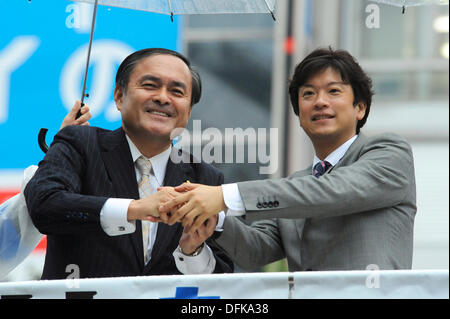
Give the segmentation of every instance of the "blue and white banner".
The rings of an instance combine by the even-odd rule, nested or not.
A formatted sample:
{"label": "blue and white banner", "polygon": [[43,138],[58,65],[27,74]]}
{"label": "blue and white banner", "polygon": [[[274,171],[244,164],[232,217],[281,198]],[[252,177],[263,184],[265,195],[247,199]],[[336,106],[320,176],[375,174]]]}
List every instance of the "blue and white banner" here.
{"label": "blue and white banner", "polygon": [[87,297],[97,299],[217,299],[251,298],[266,299],[288,298],[288,273],[252,273],[209,275],[187,275],[132,277],[87,279],[76,279],[76,266],[69,270],[67,280],[36,281],[22,282],[0,283],[0,299],[10,296],[23,296],[21,298],[58,299]]}
{"label": "blue and white banner", "polygon": [[[93,6],[88,4],[64,0],[45,1],[39,0],[1,0],[0,5],[0,141],[1,148],[0,165],[0,179],[7,179],[7,172],[13,170],[22,170],[32,164],[37,164],[44,155],[38,146],[37,137],[39,130],[44,127],[49,129],[47,140],[49,145],[68,111],[81,96]],[[113,100],[114,80],[116,71],[121,61],[132,51],[149,47],[162,47],[178,50],[179,30],[179,18],[175,17],[174,22],[167,15],[103,6],[99,5],[86,93],[90,96],[84,101],[90,105],[93,117],[90,124],[112,129],[120,126],[120,117]]]}

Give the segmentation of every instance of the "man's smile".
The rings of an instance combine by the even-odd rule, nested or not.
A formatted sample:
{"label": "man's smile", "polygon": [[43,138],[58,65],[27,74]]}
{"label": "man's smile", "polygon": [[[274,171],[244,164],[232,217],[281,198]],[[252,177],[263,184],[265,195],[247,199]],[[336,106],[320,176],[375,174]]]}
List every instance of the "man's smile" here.
{"label": "man's smile", "polygon": [[318,121],[323,120],[333,119],[335,116],[330,114],[322,113],[318,113],[314,115],[313,115],[311,119],[314,122]]}
{"label": "man's smile", "polygon": [[152,114],[150,115],[155,115],[164,117],[168,117],[169,118],[174,116],[173,112],[168,111],[170,110],[165,110],[159,109],[152,107],[147,107],[143,110],[147,113]]}

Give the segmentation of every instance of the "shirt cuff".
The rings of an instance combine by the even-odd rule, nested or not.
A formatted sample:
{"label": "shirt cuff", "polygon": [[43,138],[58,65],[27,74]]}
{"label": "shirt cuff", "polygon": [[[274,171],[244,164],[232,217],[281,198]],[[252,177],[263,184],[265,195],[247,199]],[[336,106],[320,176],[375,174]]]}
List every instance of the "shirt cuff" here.
{"label": "shirt cuff", "polygon": [[215,268],[216,262],[215,256],[209,246],[205,244],[201,252],[196,256],[189,256],[182,253],[180,247],[178,246],[173,253],[173,255],[177,267],[180,272],[186,275],[191,274],[212,274]]}
{"label": "shirt cuff", "polygon": [[128,234],[132,233],[136,230],[135,221],[128,222],[127,217],[127,213],[130,202],[131,203],[132,199],[109,198],[105,203],[100,213],[100,222],[101,226],[107,235],[111,236],[115,236]]}
{"label": "shirt cuff", "polygon": [[226,212],[226,216],[241,216],[245,215],[245,207],[240,194],[237,183],[231,184],[223,184],[222,189],[224,201],[228,209]]}
{"label": "shirt cuff", "polygon": [[214,231],[217,232],[222,232],[223,230],[223,226],[225,219],[225,213],[226,212],[222,211],[218,214],[218,221],[216,227]]}

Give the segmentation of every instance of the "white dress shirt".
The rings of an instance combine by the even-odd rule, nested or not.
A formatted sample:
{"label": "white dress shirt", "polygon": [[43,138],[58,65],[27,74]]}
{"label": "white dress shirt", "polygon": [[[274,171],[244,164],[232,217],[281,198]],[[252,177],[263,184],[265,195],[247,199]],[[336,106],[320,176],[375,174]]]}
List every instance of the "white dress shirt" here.
{"label": "white dress shirt", "polygon": [[[136,229],[135,221],[127,221],[127,215],[128,207],[133,199],[109,198],[105,203],[100,213],[100,222],[103,229],[109,236],[115,236],[133,233]],[[215,267],[216,262],[213,253],[209,247],[206,245],[197,256],[189,256],[185,255],[177,248],[173,253],[178,270],[184,274],[212,273]],[[172,148],[171,147],[157,155],[148,159],[152,165],[152,170],[149,179],[155,193],[158,187],[163,186],[166,169]],[[150,226],[149,236],[148,255],[151,256],[151,252],[155,241],[158,227],[158,223],[151,223]],[[141,156],[143,156],[128,136],[126,136],[134,163]],[[136,178],[138,182],[141,178],[141,174],[135,165]]]}
{"label": "white dress shirt", "polygon": [[[327,156],[324,161],[325,161],[329,162],[332,166],[333,167],[336,165],[345,154],[349,148],[351,146],[358,136],[358,135],[353,136],[353,137],[343,144],[338,148]],[[315,154],[314,156],[312,168],[312,172],[314,170],[314,166],[319,162],[321,161]]]}

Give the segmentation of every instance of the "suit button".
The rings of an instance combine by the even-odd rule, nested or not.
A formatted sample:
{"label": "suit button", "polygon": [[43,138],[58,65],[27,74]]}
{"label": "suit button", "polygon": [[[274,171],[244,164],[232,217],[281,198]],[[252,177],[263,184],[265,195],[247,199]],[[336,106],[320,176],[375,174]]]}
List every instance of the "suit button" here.
{"label": "suit button", "polygon": [[279,205],[279,203],[276,199],[273,204],[275,206],[273,207],[278,207]]}
{"label": "suit button", "polygon": [[259,209],[263,208],[262,207],[261,203],[257,203],[256,207]]}
{"label": "suit button", "polygon": [[271,208],[275,205],[274,204],[271,200],[268,204],[268,207]]}
{"label": "suit button", "polygon": [[263,202],[262,206],[264,207],[262,208],[267,208],[268,207],[268,203],[267,202]]}

